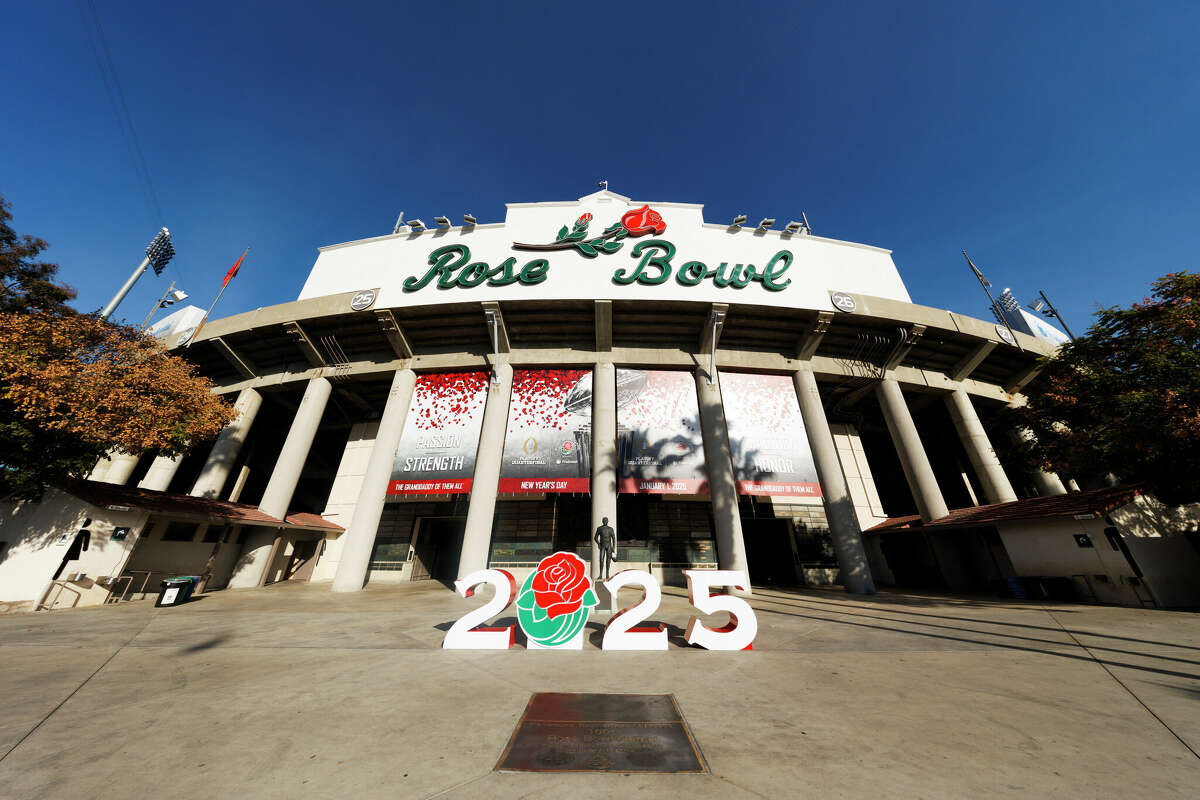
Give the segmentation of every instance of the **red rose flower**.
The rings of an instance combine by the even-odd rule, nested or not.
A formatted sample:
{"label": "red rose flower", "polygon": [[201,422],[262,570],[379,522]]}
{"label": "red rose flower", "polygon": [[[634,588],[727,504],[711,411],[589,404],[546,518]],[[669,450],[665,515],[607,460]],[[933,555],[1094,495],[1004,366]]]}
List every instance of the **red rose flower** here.
{"label": "red rose flower", "polygon": [[630,237],[636,237],[652,232],[659,235],[665,232],[666,226],[660,214],[645,205],[640,208],[632,210],[622,216],[621,223],[626,229]]}
{"label": "red rose flower", "polygon": [[592,213],[585,213],[579,217],[576,222],[576,226],[582,226],[585,224],[590,222],[593,217]]}
{"label": "red rose flower", "polygon": [[534,577],[532,585],[537,605],[546,611],[550,619],[563,615],[573,613],[581,607],[583,599],[589,588],[589,581],[586,574],[586,564],[577,556],[562,551],[542,560]]}

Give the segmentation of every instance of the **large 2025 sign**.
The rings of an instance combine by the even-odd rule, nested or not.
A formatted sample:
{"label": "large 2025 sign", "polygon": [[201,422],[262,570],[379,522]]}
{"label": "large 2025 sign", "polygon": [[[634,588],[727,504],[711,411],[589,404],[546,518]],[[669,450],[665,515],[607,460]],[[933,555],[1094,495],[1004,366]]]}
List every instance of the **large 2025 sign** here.
{"label": "large 2025 sign", "polygon": [[[514,626],[477,628],[516,602],[518,621],[528,640],[528,649],[581,649],[589,611],[599,603],[584,561],[572,552],[557,552],[543,559],[518,590],[514,576],[504,569],[481,569],[455,582],[458,593],[465,598],[473,596],[477,587],[490,583],[496,592],[489,602],[459,618],[445,635],[443,649],[510,649],[514,643]],[[696,615],[691,617],[686,629],[686,642],[712,650],[749,650],[758,630],[754,609],[743,599],[725,594],[711,594],[712,587],[730,586],[744,590],[749,588],[745,571],[717,570],[685,570],[689,601],[701,614],[729,613],[729,623],[719,628],[706,627]],[[605,627],[602,643],[603,650],[667,650],[668,644],[666,626],[637,627],[658,609],[662,594],[658,581],[645,570],[623,570],[603,583],[614,598],[622,587],[639,586],[643,592],[641,601],[614,614]]]}

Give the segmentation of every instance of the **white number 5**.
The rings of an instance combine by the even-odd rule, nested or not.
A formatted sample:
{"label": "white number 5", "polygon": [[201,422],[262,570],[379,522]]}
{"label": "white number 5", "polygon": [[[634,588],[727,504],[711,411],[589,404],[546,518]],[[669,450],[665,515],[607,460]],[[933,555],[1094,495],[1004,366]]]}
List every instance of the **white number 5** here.
{"label": "white number 5", "polygon": [[743,599],[729,595],[713,595],[709,592],[713,586],[727,586],[748,590],[747,574],[741,570],[684,570],[688,585],[689,602],[703,614],[714,614],[724,611],[729,613],[730,621],[720,628],[708,628],[695,616],[690,617],[685,637],[688,644],[697,644],[709,650],[741,650],[752,649],[752,643],[757,633],[757,619],[752,607]]}

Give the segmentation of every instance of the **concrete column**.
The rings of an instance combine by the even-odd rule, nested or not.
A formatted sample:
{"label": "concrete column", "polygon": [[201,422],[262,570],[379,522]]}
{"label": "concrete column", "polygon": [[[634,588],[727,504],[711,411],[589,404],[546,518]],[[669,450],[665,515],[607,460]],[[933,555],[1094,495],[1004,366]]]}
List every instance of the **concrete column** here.
{"label": "concrete column", "polygon": [[258,507],[262,512],[282,520],[286,514],[318,428],[332,389],[330,381],[323,377],[315,377],[309,381]]}
{"label": "concrete column", "polygon": [[395,373],[352,517],[342,537],[345,543],[331,589],[336,592],[360,591],[364,585],[399,441],[412,399],[416,377],[411,369],[402,369]]}
{"label": "concrete column", "polygon": [[112,463],[104,479],[107,484],[124,485],[135,470],[139,461],[140,456],[119,452],[111,454]]}
{"label": "concrete column", "polygon": [[502,461],[512,388],[513,372],[511,365],[503,363],[495,365],[496,381],[490,381],[478,447],[457,577],[461,578],[473,572],[487,567],[499,478]]}
{"label": "concrete column", "polygon": [[[615,376],[616,369],[612,363],[602,362],[596,364],[593,371],[590,453],[592,471],[591,486],[591,518],[590,537],[600,527],[604,518],[608,518],[609,524],[616,530],[619,541],[621,533],[617,526],[617,476],[618,472],[617,427]],[[600,573],[600,553],[593,541],[591,567],[594,580]]]}
{"label": "concrete column", "polygon": [[248,388],[241,391],[235,403],[235,409],[240,412],[238,417],[228,424],[220,433],[190,493],[192,496],[214,498],[219,496],[262,403],[261,394],[254,389]]}
{"label": "concrete column", "polygon": [[823,407],[815,377],[810,367],[806,366],[793,374],[795,390],[822,491],[824,506],[844,586],[847,591],[860,594],[874,594],[875,587],[868,563],[854,506]]}
{"label": "concrete column", "polygon": [[876,388],[877,397],[893,442],[897,450],[905,477],[916,502],[921,519],[928,521],[946,516],[948,509],[898,383],[892,378],[884,378]]}
{"label": "concrete column", "polygon": [[719,566],[724,570],[743,570],[751,581],[742,530],[735,480],[719,382],[709,383],[707,369],[697,369],[695,376],[699,406],[701,427],[716,536]]}
{"label": "concrete column", "polygon": [[[1043,470],[1035,465],[1030,473],[1039,496],[1050,496],[1063,495],[1068,493],[1060,477],[1055,473]],[[1026,428],[1019,428],[1013,434],[1019,441],[1028,442],[1036,438],[1033,432]]]}
{"label": "concrete column", "polygon": [[156,457],[145,476],[138,484],[138,488],[160,491],[166,491],[184,459],[182,454],[173,458],[162,456]]}
{"label": "concrete column", "polygon": [[88,476],[88,480],[118,485],[124,485],[136,468],[139,460],[139,456],[128,454],[114,448],[107,453]]}
{"label": "concrete column", "polygon": [[989,504],[1012,502],[1018,499],[979,419],[967,392],[959,388],[946,397],[946,403],[956,429],[976,475],[980,481],[983,494]]}
{"label": "concrete column", "polygon": [[273,528],[257,527],[250,529],[240,556],[235,565],[227,588],[251,588],[259,586],[271,559],[271,554],[279,531]]}

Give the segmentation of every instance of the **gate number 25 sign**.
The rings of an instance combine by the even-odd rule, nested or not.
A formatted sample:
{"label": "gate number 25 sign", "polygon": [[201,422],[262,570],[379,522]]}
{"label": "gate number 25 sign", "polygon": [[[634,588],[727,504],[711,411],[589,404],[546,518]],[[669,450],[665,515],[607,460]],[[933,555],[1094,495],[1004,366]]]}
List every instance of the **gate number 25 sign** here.
{"label": "gate number 25 sign", "polygon": [[[483,569],[470,574],[454,583],[458,593],[465,598],[473,596],[478,587],[489,584],[496,590],[491,600],[458,619],[446,634],[443,644],[444,649],[508,649],[514,645],[514,626],[478,627],[516,602],[518,622],[527,638],[529,649],[581,649],[586,622],[592,608],[599,604],[585,562],[572,552],[558,552],[545,558],[519,588],[512,574],[502,569]],[[690,604],[705,616],[727,611],[730,621],[720,628],[706,627],[697,615],[690,618],[685,633],[686,642],[712,650],[750,650],[758,629],[754,609],[743,599],[726,594],[712,594],[713,587],[749,588],[746,573],[740,570],[685,570]],[[614,598],[622,587],[641,587],[642,600],[615,613],[606,625],[602,642],[603,650],[667,650],[667,629],[660,623],[652,627],[638,627],[658,609],[662,595],[660,585],[650,573],[642,570],[623,570],[603,583]]]}

